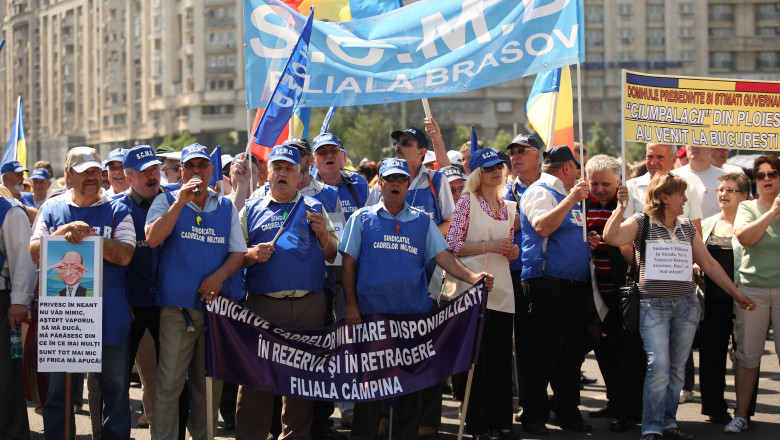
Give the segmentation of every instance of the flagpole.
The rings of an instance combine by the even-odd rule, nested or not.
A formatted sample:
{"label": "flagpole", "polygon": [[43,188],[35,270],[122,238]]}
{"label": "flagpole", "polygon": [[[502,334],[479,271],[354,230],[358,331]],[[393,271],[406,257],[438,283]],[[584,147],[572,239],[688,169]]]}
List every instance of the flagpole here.
{"label": "flagpole", "polygon": [[556,116],[557,111],[558,91],[554,91],[552,99],[551,111],[549,124],[548,131],[547,143],[546,148],[549,149],[555,146],[553,141],[554,141],[555,124]]}
{"label": "flagpole", "polygon": [[[580,63],[577,63],[577,87],[578,93],[577,93],[579,137],[580,150],[579,152],[580,162],[583,161],[584,156],[583,152],[584,144],[583,123],[582,118],[582,100],[581,77]],[[587,220],[586,204],[584,200],[582,202],[583,218],[583,241],[587,242]],[[585,181],[585,164],[581,163],[581,180]]]}
{"label": "flagpole", "polygon": [[[625,133],[625,108],[626,104],[625,102],[626,98],[625,94],[626,86],[626,70],[622,69],[621,73],[622,75],[621,108],[621,112],[623,115],[621,118],[621,159],[622,163],[620,173],[621,181],[621,185],[625,185],[625,177],[626,155],[625,150],[626,146],[625,141],[626,138]],[[628,207],[626,202],[620,202],[624,207]]]}
{"label": "flagpole", "polygon": [[252,120],[250,112],[250,109],[247,109],[247,126],[248,140],[245,152],[244,159],[245,163],[248,163],[249,175],[249,180],[250,196],[253,191],[253,172],[252,163],[250,158],[251,152],[251,146],[254,141],[252,137],[253,137],[252,128]]}

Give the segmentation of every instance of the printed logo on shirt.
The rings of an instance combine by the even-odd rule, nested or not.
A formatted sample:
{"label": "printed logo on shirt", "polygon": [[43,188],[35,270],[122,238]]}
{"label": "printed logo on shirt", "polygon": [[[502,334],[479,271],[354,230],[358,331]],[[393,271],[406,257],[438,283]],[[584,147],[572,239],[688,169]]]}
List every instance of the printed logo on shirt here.
{"label": "printed logo on shirt", "polygon": [[384,235],[383,240],[381,241],[376,241],[372,244],[374,249],[402,250],[414,255],[418,255],[419,248],[411,246],[409,237],[398,235]]}
{"label": "printed logo on shirt", "polygon": [[[107,226],[103,227],[103,233],[101,234],[101,227],[99,226],[93,226],[92,229],[99,235],[101,235],[105,238],[110,239],[112,238],[113,230],[112,226]],[[49,234],[52,234],[56,231],[57,227],[51,226],[49,227],[48,228]]]}
{"label": "printed logo on shirt", "polygon": [[215,230],[212,228],[202,228],[195,225],[191,226],[191,231],[182,231],[180,235],[182,239],[195,240],[205,243],[225,244],[225,237],[221,236],[217,236]]}
{"label": "printed logo on shirt", "polygon": [[572,217],[571,222],[579,226],[583,226],[583,219],[581,211],[577,210],[573,210],[575,211],[572,211]]}

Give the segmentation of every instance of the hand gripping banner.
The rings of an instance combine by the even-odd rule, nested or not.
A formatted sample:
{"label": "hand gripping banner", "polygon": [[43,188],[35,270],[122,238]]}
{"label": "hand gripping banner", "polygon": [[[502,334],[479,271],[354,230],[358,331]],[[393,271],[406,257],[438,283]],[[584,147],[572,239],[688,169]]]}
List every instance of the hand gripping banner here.
{"label": "hand gripping banner", "polygon": [[348,325],[343,321],[318,330],[289,330],[270,323],[239,304],[221,296],[206,307],[206,361],[207,375],[278,395],[325,401],[369,401],[387,399],[427,388],[458,372],[468,370],[477,359],[488,295],[483,280],[439,308],[427,313],[406,315],[364,315],[359,325]]}

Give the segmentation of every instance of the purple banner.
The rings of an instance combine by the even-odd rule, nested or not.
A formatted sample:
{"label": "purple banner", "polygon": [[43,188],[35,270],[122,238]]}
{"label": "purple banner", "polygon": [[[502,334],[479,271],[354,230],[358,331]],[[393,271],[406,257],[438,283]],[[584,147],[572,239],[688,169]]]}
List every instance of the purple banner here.
{"label": "purple banner", "polygon": [[325,401],[369,401],[387,399],[427,388],[459,372],[468,370],[477,359],[488,295],[482,280],[439,308],[427,313],[406,315],[376,314],[363,316],[361,325],[347,325],[342,321],[319,330],[290,330],[274,325],[234,301],[221,296],[206,307],[206,361],[207,375],[278,395]]}

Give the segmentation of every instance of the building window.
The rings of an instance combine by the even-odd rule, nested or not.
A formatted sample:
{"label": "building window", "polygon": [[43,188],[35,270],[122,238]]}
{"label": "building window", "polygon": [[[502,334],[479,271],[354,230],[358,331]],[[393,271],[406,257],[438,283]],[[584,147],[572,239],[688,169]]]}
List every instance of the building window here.
{"label": "building window", "polygon": [[682,38],[693,38],[694,36],[694,29],[689,27],[683,27],[679,28],[679,37]]}
{"label": "building window", "polygon": [[776,27],[759,27],[757,31],[757,35],[763,37],[774,37],[778,36],[778,30],[780,30],[780,28]]}
{"label": "building window", "polygon": [[756,20],[776,20],[780,19],[780,8],[778,8],[777,4],[769,3],[759,4],[757,14]]}
{"label": "building window", "polygon": [[727,4],[715,4],[710,6],[709,15],[709,21],[721,21],[734,22],[734,13],[731,5]]}
{"label": "building window", "polygon": [[711,38],[730,38],[734,36],[734,30],[731,28],[712,28],[708,31]]}
{"label": "building window", "polygon": [[593,23],[601,23],[603,20],[603,10],[602,6],[598,5],[599,6],[586,6],[585,11],[585,16],[586,22]]}
{"label": "building window", "polygon": [[692,14],[694,11],[694,7],[692,3],[680,3],[679,6],[679,12],[681,15],[686,14]]}
{"label": "building window", "polygon": [[603,54],[598,52],[587,52],[586,55],[586,62],[589,63],[602,63],[604,60]]}
{"label": "building window", "polygon": [[715,69],[734,69],[735,52],[712,52],[710,59],[710,68]]}
{"label": "building window", "polygon": [[681,51],[680,54],[680,60],[683,61],[694,61],[695,57],[695,52],[693,51]]}
{"label": "building window", "polygon": [[628,4],[620,4],[622,5],[618,5],[618,11],[619,15],[632,15],[633,11],[632,12],[633,6],[634,5]]}
{"label": "building window", "polygon": [[664,52],[652,51],[654,52],[648,52],[648,61],[653,62],[664,62],[665,60],[665,56]]}
{"label": "building window", "polygon": [[592,29],[585,32],[585,40],[587,45],[596,46],[603,46],[603,31],[596,29]]}
{"label": "building window", "polygon": [[757,65],[759,69],[775,69],[780,68],[780,58],[778,55],[780,52],[770,51],[764,51],[759,53],[758,61]]}
{"label": "building window", "polygon": [[647,22],[664,22],[664,8],[663,4],[651,4],[647,6]]}
{"label": "building window", "polygon": [[591,77],[590,76],[586,78],[586,86],[589,87],[600,87],[604,86],[604,78],[599,76],[595,76]]}
{"label": "building window", "polygon": [[625,43],[629,43],[633,41],[634,35],[634,29],[632,28],[622,28],[618,30],[619,38]]}
{"label": "building window", "polygon": [[664,45],[664,28],[650,28],[647,32],[647,45]]}
{"label": "building window", "polygon": [[632,51],[622,51],[618,53],[618,58],[620,62],[630,62],[634,61],[634,52]]}
{"label": "building window", "polygon": [[513,103],[510,101],[500,101],[496,102],[496,112],[501,113],[511,113],[513,110]]}

